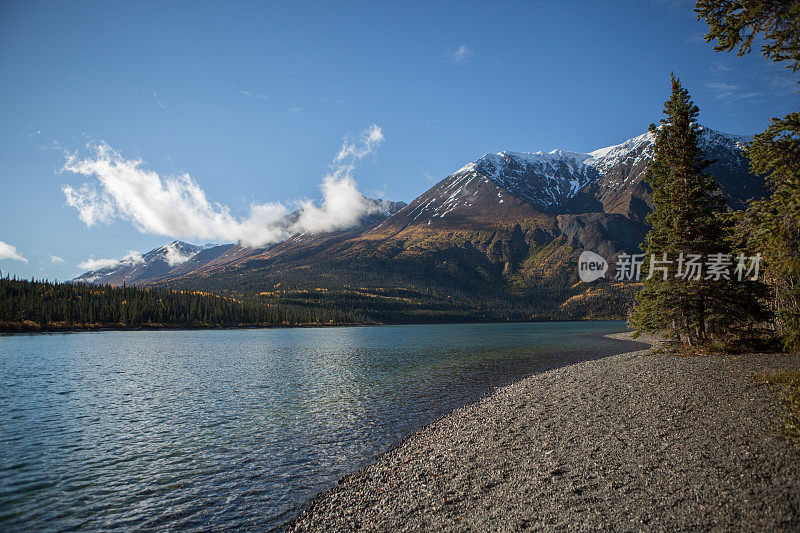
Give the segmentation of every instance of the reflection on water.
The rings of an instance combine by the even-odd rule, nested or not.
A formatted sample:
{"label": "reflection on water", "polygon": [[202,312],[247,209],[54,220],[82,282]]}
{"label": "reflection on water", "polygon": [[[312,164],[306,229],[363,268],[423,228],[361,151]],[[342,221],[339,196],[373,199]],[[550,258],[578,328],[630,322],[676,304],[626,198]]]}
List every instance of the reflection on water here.
{"label": "reflection on water", "polygon": [[432,420],[528,373],[594,356],[596,351],[621,352],[631,345],[599,338],[592,334],[622,330],[622,323],[571,323],[447,325],[221,331],[118,332],[0,337],[0,529],[219,528],[274,528],[295,516],[299,505]]}

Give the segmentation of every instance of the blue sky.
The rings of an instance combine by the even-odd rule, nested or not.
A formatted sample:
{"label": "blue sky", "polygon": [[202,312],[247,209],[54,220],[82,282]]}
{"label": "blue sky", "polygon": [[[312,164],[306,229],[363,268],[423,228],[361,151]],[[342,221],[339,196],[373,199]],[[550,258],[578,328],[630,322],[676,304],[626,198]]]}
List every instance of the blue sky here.
{"label": "blue sky", "polygon": [[[641,133],[658,118],[667,95],[669,70],[675,70],[700,106],[702,123],[725,132],[749,135],[764,128],[770,116],[781,116],[799,107],[794,75],[754,54],[742,59],[715,52],[701,39],[705,27],[696,21],[688,2],[363,2],[0,2],[0,239],[28,261],[10,259],[0,246],[0,269],[17,275],[69,279],[81,271],[77,265],[89,258],[120,258],[131,250],[145,251],[172,240],[176,222],[166,228],[125,215],[97,217],[89,227],[65,197],[65,185],[79,191],[82,183],[97,183],[97,177],[63,170],[70,154],[76,162],[99,161],[93,147],[101,144],[129,170],[155,172],[165,183],[187,173],[205,196],[214,216],[227,213],[232,221],[252,220],[251,205],[292,208],[302,201],[320,202],[322,177],[343,171],[366,196],[409,201],[452,171],[488,152],[561,148],[582,152],[617,143]],[[330,166],[343,144],[361,152]],[[383,137],[371,145],[363,133],[376,124]]]}

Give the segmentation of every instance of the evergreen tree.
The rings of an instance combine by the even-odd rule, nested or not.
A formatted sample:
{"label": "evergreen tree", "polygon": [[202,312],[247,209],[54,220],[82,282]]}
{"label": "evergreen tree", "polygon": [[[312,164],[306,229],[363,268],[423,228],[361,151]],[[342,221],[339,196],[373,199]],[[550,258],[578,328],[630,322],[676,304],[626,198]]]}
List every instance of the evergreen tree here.
{"label": "evergreen tree", "polygon": [[657,274],[648,260],[652,258],[669,260],[709,252],[712,246],[711,241],[720,238],[720,231],[714,224],[714,214],[716,210],[715,183],[702,171],[708,164],[698,146],[698,128],[695,121],[700,111],[690,99],[688,91],[681,86],[679,79],[671,74],[671,96],[664,106],[665,117],[658,128],[652,123],[649,130],[655,137],[653,158],[648,165],[647,180],[652,189],[653,212],[646,218],[651,226],[644,243],[645,261],[642,269],[647,276],[631,322],[640,330],[649,331],[666,330],[679,339],[686,340],[692,345],[705,340],[706,297],[702,280],[680,279],[670,270],[666,276]]}
{"label": "evergreen tree", "polygon": [[[772,190],[771,198],[751,203],[741,221],[740,234],[747,235],[749,250],[763,254],[763,276],[773,291],[772,304],[779,332],[787,350],[800,351],[800,112],[794,112],[780,119],[775,118],[764,132],[756,136],[748,151],[753,172],[764,175]],[[703,20],[710,26],[705,38],[707,42],[716,41],[715,50],[729,52],[736,49],[738,57],[749,53],[754,40],[759,37],[763,38],[762,53],[766,58],[776,62],[786,62],[786,68],[794,72],[800,71],[800,2],[796,0],[698,0],[695,9],[699,20]]]}
{"label": "evergreen tree", "polygon": [[[731,217],[725,214],[723,201],[714,178],[703,171],[709,164],[698,144],[700,131],[697,121],[699,110],[673,73],[671,77],[671,95],[664,108],[665,117],[659,126],[651,125],[649,130],[655,137],[653,158],[648,165],[647,182],[651,186],[654,209],[647,219],[651,226],[644,243],[645,258],[642,268],[645,278],[631,322],[640,331],[667,331],[679,340],[695,347],[713,340],[728,344],[742,337],[750,324],[765,319],[757,286],[732,279],[731,273],[734,269],[730,239]],[[726,263],[725,275],[715,276],[702,270],[704,264],[715,257]],[[690,266],[692,262],[701,265],[697,271]]]}

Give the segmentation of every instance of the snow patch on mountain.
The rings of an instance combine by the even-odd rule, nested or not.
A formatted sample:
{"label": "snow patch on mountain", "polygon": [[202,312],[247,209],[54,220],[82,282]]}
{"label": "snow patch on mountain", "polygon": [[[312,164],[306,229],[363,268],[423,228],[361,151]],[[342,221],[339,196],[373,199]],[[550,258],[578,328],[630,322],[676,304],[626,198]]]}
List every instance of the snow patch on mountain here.
{"label": "snow patch on mountain", "polygon": [[597,170],[584,162],[591,156],[587,154],[556,149],[549,152],[540,151],[529,153],[506,151],[485,155],[474,163],[464,168],[470,167],[475,172],[486,177],[509,192],[543,208],[549,208],[558,205],[575,196],[583,187],[599,178]]}
{"label": "snow patch on mountain", "polygon": [[[649,131],[630,139],[620,144],[598,149],[588,153],[588,157],[584,162],[597,168],[601,172],[618,165],[628,165],[633,166],[644,160],[650,160],[653,155],[653,144],[655,140],[654,134]],[[722,147],[731,150],[743,150],[752,140],[752,136],[743,136],[719,132],[706,127],[700,126],[700,134],[698,140],[699,147],[703,150]]]}
{"label": "snow patch on mountain", "polygon": [[181,264],[185,262],[198,253],[201,249],[182,247],[178,241],[176,241],[162,247],[163,253],[163,260],[171,267]]}
{"label": "snow patch on mountain", "polygon": [[215,245],[198,246],[176,240],[166,245],[154,249],[144,254],[132,252],[120,260],[88,260],[78,265],[88,270],[84,273],[73,281],[89,283],[126,281],[134,281],[155,272],[161,272],[185,262],[201,251]]}
{"label": "snow patch on mountain", "polygon": [[699,147],[704,150],[717,147],[723,147],[732,150],[744,150],[753,140],[753,136],[746,136],[723,133],[707,128],[701,127],[701,133],[699,139]]}
{"label": "snow patch on mountain", "polygon": [[585,161],[586,164],[593,166],[602,172],[614,166],[623,164],[634,165],[644,159],[648,159],[652,158],[652,146],[654,139],[654,135],[648,131],[648,132],[627,140],[620,144],[598,149],[588,153],[588,157]]}
{"label": "snow patch on mountain", "polygon": [[[586,186],[596,182],[612,169],[623,167],[630,169],[645,163],[653,157],[654,134],[649,131],[618,144],[598,149],[585,153],[555,149],[548,152],[540,151],[530,153],[507,151],[487,154],[479,159],[464,166],[451,176],[457,177],[471,173],[484,176],[510,192],[542,208],[553,208],[576,196]],[[700,126],[699,146],[706,151],[721,148],[732,151],[743,150],[753,137],[726,134]],[[614,188],[624,186],[638,175],[628,174],[628,178],[623,183],[609,182],[607,186]]]}

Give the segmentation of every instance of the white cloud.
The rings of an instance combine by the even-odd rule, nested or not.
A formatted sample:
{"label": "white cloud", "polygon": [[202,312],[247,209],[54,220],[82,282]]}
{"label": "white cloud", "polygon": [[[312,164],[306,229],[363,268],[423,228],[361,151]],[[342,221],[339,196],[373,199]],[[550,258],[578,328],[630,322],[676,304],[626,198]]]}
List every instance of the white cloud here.
{"label": "white cloud", "polygon": [[155,93],[154,91],[153,96],[155,102],[159,108],[163,109],[167,109],[167,108],[166,104],[162,103],[159,99],[156,91]]}
{"label": "white cloud", "polygon": [[344,141],[321,185],[323,200],[321,205],[317,206],[311,201],[302,202],[298,220],[288,229],[291,234],[304,232],[319,233],[353,226],[365,214],[376,211],[377,207],[360,193],[352,176],[355,166],[360,160],[374,152],[384,140],[382,129],[374,124],[361,133],[356,141]]}
{"label": "white cloud", "polygon": [[384,140],[382,129],[378,126],[374,124],[362,132],[358,141],[352,142],[344,141],[334,160],[334,165],[335,172],[340,174],[346,171],[349,172],[353,170],[355,162],[372,153]]}
{"label": "white cloud", "polygon": [[690,44],[701,43],[705,43],[705,32],[697,32],[687,35],[684,39],[685,42]]}
{"label": "white cloud", "polygon": [[724,73],[730,71],[732,67],[720,61],[712,61],[709,66],[709,70],[714,73]]}
{"label": "white cloud", "polygon": [[733,100],[749,99],[761,97],[763,93],[745,90],[742,86],[738,85],[730,84],[723,82],[708,82],[703,85],[713,93],[716,99]]}
{"label": "white cloud", "polygon": [[327,232],[352,226],[364,215],[379,209],[359,192],[352,174],[358,162],[373,152],[384,140],[381,128],[373,124],[354,141],[345,140],[321,183],[322,199],[319,205],[312,201],[299,202],[299,214],[293,222],[287,219],[289,208],[281,203],[252,204],[246,216],[234,216],[228,207],[208,200],[204,191],[188,174],[165,176],[142,168],[142,161],[125,159],[104,142],[93,147],[94,155],[81,159],[74,155],[68,157],[63,170],[94,179],[76,188],[68,185],[63,188],[67,203],[78,211],[80,219],[88,226],[120,219],[131,222],[139,231],[182,239],[197,239],[203,241],[239,242],[247,246],[256,247],[284,240],[293,234],[305,232]]}
{"label": "white cloud", "polygon": [[83,270],[92,271],[113,268],[123,265],[134,265],[143,263],[144,260],[139,252],[130,251],[126,256],[121,259],[102,258],[98,259],[90,258],[76,265]]}
{"label": "white cloud", "polygon": [[734,85],[723,82],[707,82],[705,84],[706,88],[717,91],[731,92],[732,91],[740,90],[742,88],[738,85]]}
{"label": "white cloud", "polygon": [[116,259],[106,258],[96,259],[90,258],[78,264],[78,268],[89,271],[99,270],[108,268],[112,268],[120,265],[120,261]]}
{"label": "white cloud", "polygon": [[784,96],[797,94],[800,87],[800,82],[796,81],[785,75],[786,71],[784,71],[772,74],[768,79],[769,82],[773,90],[775,95]]}
{"label": "white cloud", "polygon": [[[97,190],[94,186],[84,182],[78,190],[70,186],[64,186],[62,190],[66,196],[67,204],[78,209],[79,217],[87,226],[91,226],[97,223],[110,223],[115,217],[114,201],[106,194]],[[106,150],[102,147],[98,148],[98,152]]]}
{"label": "white cloud", "polygon": [[66,261],[62,258],[51,254],[50,257],[50,259],[51,263],[56,264],[63,263]]}
{"label": "white cloud", "polygon": [[178,249],[175,243],[172,243],[166,246],[166,252],[164,256],[164,260],[171,266],[175,266],[181,264],[185,262],[195,255],[197,255],[192,253],[184,254]]}
{"label": "white cloud", "polygon": [[451,53],[451,57],[454,62],[459,63],[464,63],[472,54],[472,50],[465,45],[461,45]]}
{"label": "white cloud", "polygon": [[27,263],[28,259],[19,254],[14,246],[4,242],[0,240],[0,260],[6,259],[13,260],[21,261]]}
{"label": "white cloud", "polygon": [[247,90],[241,90],[240,93],[245,96],[252,99],[265,100],[266,100],[270,97],[266,94],[262,93],[257,93]]}

